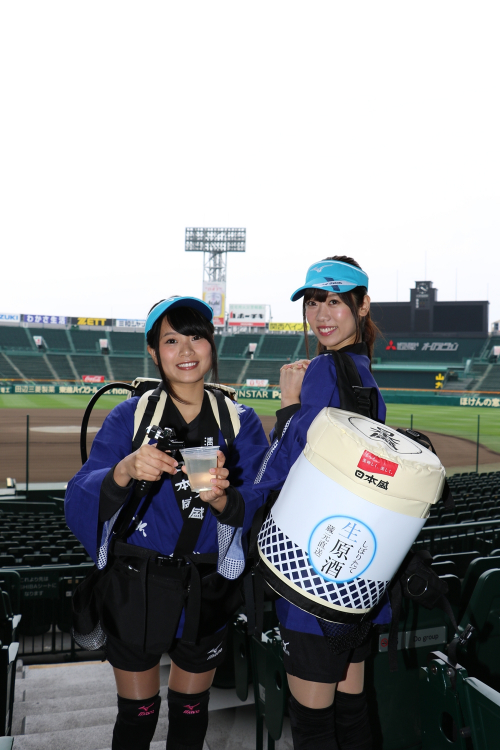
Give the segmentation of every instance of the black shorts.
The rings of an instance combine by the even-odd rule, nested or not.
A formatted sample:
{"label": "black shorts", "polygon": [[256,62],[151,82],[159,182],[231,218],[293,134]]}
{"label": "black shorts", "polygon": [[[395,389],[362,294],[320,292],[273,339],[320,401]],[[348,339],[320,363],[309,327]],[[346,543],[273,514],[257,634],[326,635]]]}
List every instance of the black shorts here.
{"label": "black shorts", "polygon": [[[227,625],[212,635],[200,638],[199,643],[195,645],[188,645],[179,639],[175,639],[168,653],[173,663],[185,671],[193,673],[203,673],[219,666],[224,660],[227,649]],[[162,654],[147,653],[108,635],[106,646],[106,657],[112,666],[125,671],[136,672],[146,671],[156,666],[160,661]]]}
{"label": "black shorts", "polygon": [[336,683],[345,679],[349,664],[362,662],[368,657],[371,651],[371,632],[367,637],[366,641],[358,647],[335,655],[329,647],[326,636],[299,632],[294,630],[290,630],[280,625],[281,634],[283,645],[283,659],[286,673],[305,680],[323,683]]}

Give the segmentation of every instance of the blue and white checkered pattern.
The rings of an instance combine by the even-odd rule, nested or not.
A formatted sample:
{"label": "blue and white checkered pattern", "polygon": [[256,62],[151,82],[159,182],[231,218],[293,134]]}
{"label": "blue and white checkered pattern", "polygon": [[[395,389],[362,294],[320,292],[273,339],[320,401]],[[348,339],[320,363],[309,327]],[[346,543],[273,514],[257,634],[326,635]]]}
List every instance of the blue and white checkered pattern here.
{"label": "blue and white checkered pattern", "polygon": [[258,537],[258,543],[262,554],[277,571],[287,578],[297,587],[329,604],[345,607],[354,610],[362,610],[374,607],[382,596],[389,582],[371,580],[358,578],[348,582],[339,584],[325,579],[316,572],[310,563],[307,553],[286,536],[276,523],[271,512],[263,525]]}
{"label": "blue and white checkered pattern", "polygon": [[227,579],[232,580],[236,579],[243,573],[245,566],[245,556],[242,545],[242,529],[229,526],[224,524],[217,523],[219,554],[217,570],[219,574]]}
{"label": "blue and white checkered pattern", "polygon": [[109,544],[114,525],[119,515],[121,509],[119,509],[108,521],[104,522],[101,540],[101,544],[99,548],[97,563],[97,568],[102,569],[106,566]]}

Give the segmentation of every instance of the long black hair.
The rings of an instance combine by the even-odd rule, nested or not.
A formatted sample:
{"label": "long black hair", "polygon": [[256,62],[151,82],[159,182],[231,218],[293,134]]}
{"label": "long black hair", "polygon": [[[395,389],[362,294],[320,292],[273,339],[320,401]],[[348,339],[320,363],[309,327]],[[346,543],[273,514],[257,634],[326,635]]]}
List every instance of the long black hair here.
{"label": "long black hair", "polygon": [[[339,293],[338,296],[350,309],[356,324],[356,334],[355,343],[363,342],[367,344],[369,358],[371,363],[373,354],[375,339],[380,333],[378,328],[371,318],[369,310],[366,316],[360,317],[359,310],[367,293],[367,289],[363,286],[358,286],[347,292]],[[303,298],[303,323],[307,356],[309,359],[309,345],[307,329],[306,312],[307,301],[314,300],[321,302],[325,302],[328,296],[328,292],[323,289],[310,288],[305,291]],[[330,260],[342,262],[356,267],[361,268],[358,262],[347,256],[332,256],[322,260]],[[326,348],[318,342],[316,354],[326,351]]]}
{"label": "long black hair", "polygon": [[[147,334],[147,344],[155,353],[158,369],[165,389],[169,396],[184,404],[190,403],[185,401],[177,394],[162,367],[159,348],[161,327],[163,319],[167,318],[171,326],[177,333],[187,336],[198,336],[207,340],[211,347],[212,358],[211,377],[212,382],[218,382],[218,362],[214,336],[214,326],[203,314],[190,307],[182,306],[171,309],[167,309],[155,322]],[[148,314],[159,304],[165,300],[161,300],[152,307]]]}

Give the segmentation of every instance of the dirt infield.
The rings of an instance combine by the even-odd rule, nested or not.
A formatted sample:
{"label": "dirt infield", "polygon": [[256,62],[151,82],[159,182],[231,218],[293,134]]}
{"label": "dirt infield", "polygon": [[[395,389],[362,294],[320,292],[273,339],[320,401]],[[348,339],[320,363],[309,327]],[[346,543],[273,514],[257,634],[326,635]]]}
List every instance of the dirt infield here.
{"label": "dirt infield", "polygon": [[[81,465],[79,442],[79,435],[83,410],[73,409],[34,409],[30,415],[29,454],[29,482],[66,482],[77,472]],[[25,482],[26,462],[26,414],[17,409],[0,409],[0,487],[5,487],[5,477],[13,477],[19,482]],[[436,450],[446,468],[463,466],[466,471],[476,463],[476,444],[464,439],[432,433],[428,433],[433,441]],[[88,451],[94,436],[108,412],[104,410],[93,410],[89,426]],[[479,466],[497,464],[500,470],[500,455],[480,445],[479,456]],[[274,423],[274,417],[270,416],[260,417],[267,435]]]}

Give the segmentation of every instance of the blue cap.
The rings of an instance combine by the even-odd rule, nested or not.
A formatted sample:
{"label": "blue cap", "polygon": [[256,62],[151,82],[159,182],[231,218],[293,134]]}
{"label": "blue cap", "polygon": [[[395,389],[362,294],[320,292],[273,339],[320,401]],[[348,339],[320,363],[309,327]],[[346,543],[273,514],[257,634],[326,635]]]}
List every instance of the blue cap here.
{"label": "blue cap", "polygon": [[212,322],[213,316],[213,311],[211,307],[200,298],[176,296],[174,295],[155,306],[148,315],[145,327],[145,334],[146,336],[160,316],[167,310],[179,307],[188,307],[196,310],[202,314],[209,322]]}
{"label": "blue cap", "polygon": [[357,267],[344,262],[333,260],[324,260],[315,263],[308,269],[305,283],[292,294],[291,300],[295,301],[304,296],[305,291],[312,288],[325,290],[327,292],[341,293],[349,291],[358,286],[362,286],[368,289],[368,276],[364,271]]}

